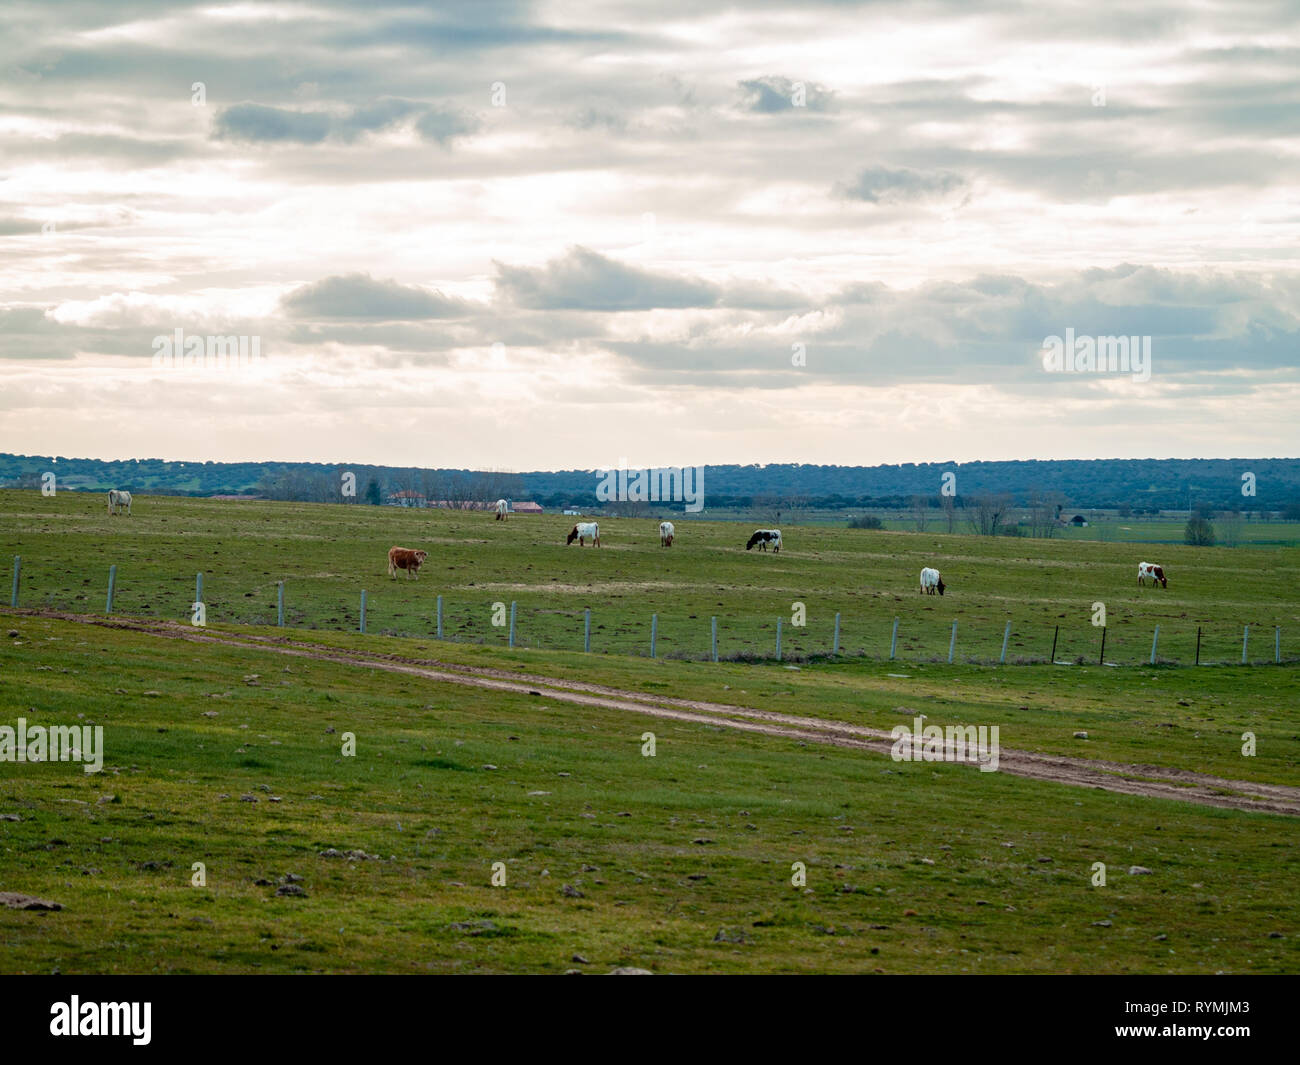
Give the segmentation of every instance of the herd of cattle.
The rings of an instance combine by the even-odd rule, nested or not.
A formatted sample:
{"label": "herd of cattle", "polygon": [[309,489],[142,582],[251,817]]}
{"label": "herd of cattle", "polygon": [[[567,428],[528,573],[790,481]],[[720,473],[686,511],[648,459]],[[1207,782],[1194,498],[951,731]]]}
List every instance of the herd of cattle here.
{"label": "herd of cattle", "polygon": [[[388,575],[395,580],[399,570],[405,570],[409,578],[418,578],[418,572],[428,557],[427,551],[393,546],[388,553]],[[760,529],[754,531],[746,544],[746,551],[758,546],[761,551],[767,551],[770,545],[774,553],[779,553],[783,537],[779,529]],[[600,532],[598,522],[577,522],[568,533],[566,546],[577,540],[582,547],[590,539],[594,547],[600,547]],[[920,572],[920,593],[943,596],[946,586],[937,568],[925,567]],[[1141,587],[1150,578],[1153,587],[1167,588],[1168,582],[1162,565],[1139,562],[1138,582]],[[130,516],[132,499],[130,491],[110,490],[108,494],[108,512],[110,516],[123,511]],[[659,525],[661,547],[671,547],[676,536],[673,522],[663,521]],[[504,520],[511,510],[506,500],[497,500],[495,508],[495,520]]]}

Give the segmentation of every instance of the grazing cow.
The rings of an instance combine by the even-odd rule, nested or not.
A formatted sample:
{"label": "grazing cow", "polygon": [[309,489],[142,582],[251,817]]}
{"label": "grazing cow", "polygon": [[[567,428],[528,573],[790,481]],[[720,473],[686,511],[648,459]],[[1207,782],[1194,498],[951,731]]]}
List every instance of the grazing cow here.
{"label": "grazing cow", "polygon": [[660,523],[659,528],[662,547],[671,547],[673,542],[675,532],[673,523],[665,521]]}
{"label": "grazing cow", "polygon": [[930,567],[924,567],[920,574],[920,591],[926,594],[933,594],[937,593],[942,596],[946,587],[938,570]]}
{"label": "grazing cow", "polygon": [[758,545],[762,551],[766,551],[769,545],[773,546],[774,552],[779,552],[781,545],[781,530],[772,529],[770,530],[756,530],[752,535],[746,545],[747,551]]}
{"label": "grazing cow", "polygon": [[122,508],[125,507],[127,515],[131,514],[132,497],[130,491],[120,490],[109,490],[108,495],[108,513],[111,517],[116,513],[120,513]]}
{"label": "grazing cow", "polygon": [[576,523],[567,537],[566,545],[571,544],[576,538],[581,546],[585,546],[585,539],[591,538],[595,547],[600,547],[599,527],[597,522]]}
{"label": "grazing cow", "polygon": [[1145,562],[1139,562],[1138,581],[1139,585],[1144,585],[1145,578],[1151,578],[1153,588],[1158,581],[1162,587],[1167,588],[1167,580],[1162,566]]}
{"label": "grazing cow", "polygon": [[496,510],[495,520],[499,521],[504,520],[509,511],[509,504],[507,500],[503,499],[499,499],[496,504],[495,510]]}
{"label": "grazing cow", "polygon": [[408,578],[418,579],[418,571],[427,559],[428,553],[423,550],[416,550],[393,546],[388,553],[388,571],[391,578],[395,579],[398,569],[408,570]]}

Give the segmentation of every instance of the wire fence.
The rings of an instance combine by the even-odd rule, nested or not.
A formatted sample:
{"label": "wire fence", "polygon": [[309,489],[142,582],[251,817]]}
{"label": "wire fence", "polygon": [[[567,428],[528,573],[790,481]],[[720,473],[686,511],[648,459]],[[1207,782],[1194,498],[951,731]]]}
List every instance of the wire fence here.
{"label": "wire fence", "polygon": [[424,586],[419,602],[384,591],[362,590],[348,601],[339,597],[337,588],[304,590],[291,581],[262,582],[249,592],[229,589],[229,578],[175,577],[137,587],[120,579],[117,565],[110,566],[99,590],[85,577],[81,590],[29,581],[20,556],[14,558],[10,605],[178,619],[199,626],[214,622],[347,631],[515,648],[635,655],[685,660],[797,662],[832,657],[855,657],[883,661],[1021,665],[1051,663],[1073,665],[1160,666],[1295,664],[1300,658],[1285,647],[1281,625],[1262,624],[1146,622],[1134,617],[1111,618],[1110,624],[1044,625],[1041,620],[937,618],[827,608],[800,616],[686,612],[677,608],[629,612],[626,605],[600,601],[575,606],[558,604],[538,591],[535,602],[434,594]]}

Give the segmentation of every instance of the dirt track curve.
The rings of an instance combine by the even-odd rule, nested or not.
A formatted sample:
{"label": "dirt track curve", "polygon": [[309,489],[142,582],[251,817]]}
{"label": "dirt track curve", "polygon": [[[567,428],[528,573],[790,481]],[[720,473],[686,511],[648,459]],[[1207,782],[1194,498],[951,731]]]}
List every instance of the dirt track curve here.
{"label": "dirt track curve", "polygon": [[[173,622],[134,618],[114,618],[40,610],[12,610],[10,616],[37,616],[136,632],[155,637],[224,645],[411,675],[438,682],[545,697],[557,701],[740,730],[800,741],[889,754],[893,743],[887,731],[833,720],[812,718],[719,703],[674,698],[545,676],[403,656],[339,650],[285,636],[218,633]],[[1145,797],[1171,799],[1201,805],[1300,816],[1300,788],[1226,779],[1174,768],[1068,757],[1000,748],[998,771],[1022,777]]]}

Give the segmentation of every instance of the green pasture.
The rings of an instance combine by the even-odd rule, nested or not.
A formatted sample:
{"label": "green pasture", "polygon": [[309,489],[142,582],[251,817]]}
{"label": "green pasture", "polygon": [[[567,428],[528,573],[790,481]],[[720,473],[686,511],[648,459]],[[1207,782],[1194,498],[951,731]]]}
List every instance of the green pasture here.
{"label": "green pasture", "polygon": [[[0,910],[0,968],[7,972],[605,972],[621,964],[659,972],[1295,972],[1300,921],[1294,819],[1040,783],[962,766],[891,762],[888,757],[429,681],[261,650],[192,644],[0,609],[0,722],[88,723],[104,727],[104,771],[87,775],[76,763],[0,764],[0,888],[59,902],[60,911]],[[302,635],[345,648],[453,657],[676,694],[703,694],[745,705],[897,723],[913,712],[1004,722],[1002,744],[1051,747],[1085,724],[1101,752],[1226,771],[1233,734],[1246,721],[1262,733],[1250,774],[1294,780],[1296,719],[1293,669],[1108,670],[1085,667],[932,666],[903,670],[862,661],[786,665],[656,661],[321,632]],[[205,542],[202,505],[159,506],[174,536],[119,524],[109,544],[145,572],[150,553],[175,562],[212,561],[231,577],[239,545],[272,563],[282,548],[251,533]],[[547,556],[557,566],[599,565],[635,554],[612,538],[607,552]],[[152,592],[159,613],[184,592],[159,576]],[[89,545],[94,536],[71,514],[49,523]],[[346,542],[326,524],[312,555]],[[641,754],[645,730],[657,733],[655,757]],[[1106,886],[1094,886],[1096,862],[1106,863]],[[355,756],[342,754],[347,732],[355,734]],[[483,532],[490,544],[519,530]]]}

